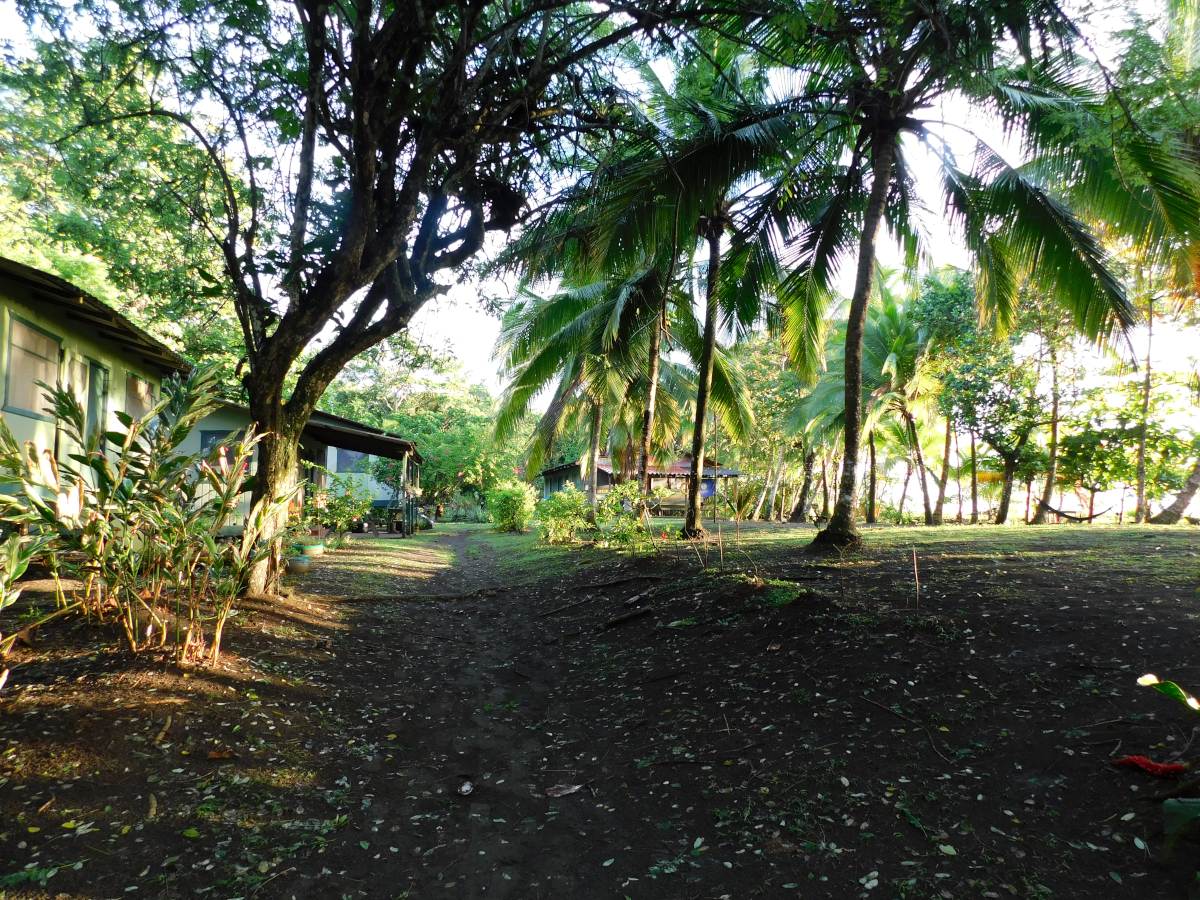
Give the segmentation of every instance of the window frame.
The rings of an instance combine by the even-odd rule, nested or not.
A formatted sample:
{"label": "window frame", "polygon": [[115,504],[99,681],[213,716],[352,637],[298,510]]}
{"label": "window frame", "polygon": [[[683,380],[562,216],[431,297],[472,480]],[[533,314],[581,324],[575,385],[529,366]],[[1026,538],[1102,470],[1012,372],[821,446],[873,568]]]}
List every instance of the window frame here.
{"label": "window frame", "polygon": [[[152,408],[158,399],[155,395],[153,382],[134,371],[126,368],[126,380],[123,412],[135,419],[141,419]],[[141,411],[136,416],[129,408],[129,401],[130,397],[129,388],[129,382],[131,379],[145,385],[148,389],[150,401],[145,410]]]}
{"label": "window frame", "polygon": [[6,350],[5,395],[3,410],[41,421],[54,423],[54,416],[36,412],[13,404],[9,400],[13,370],[13,339],[15,323],[19,323],[55,341],[58,346],[59,357],[57,361],[57,373],[56,382],[60,383],[62,378],[63,355],[65,343],[63,338],[13,312],[10,309]]}

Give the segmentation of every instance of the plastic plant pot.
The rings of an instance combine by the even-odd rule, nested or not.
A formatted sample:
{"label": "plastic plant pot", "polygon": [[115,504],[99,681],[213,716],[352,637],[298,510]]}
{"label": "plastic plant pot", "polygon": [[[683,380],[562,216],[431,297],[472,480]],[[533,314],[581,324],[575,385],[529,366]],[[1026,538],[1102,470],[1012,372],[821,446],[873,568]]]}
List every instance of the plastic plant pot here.
{"label": "plastic plant pot", "polygon": [[298,555],[287,559],[286,564],[287,574],[291,575],[306,574],[310,571],[312,564],[311,558],[307,555]]}

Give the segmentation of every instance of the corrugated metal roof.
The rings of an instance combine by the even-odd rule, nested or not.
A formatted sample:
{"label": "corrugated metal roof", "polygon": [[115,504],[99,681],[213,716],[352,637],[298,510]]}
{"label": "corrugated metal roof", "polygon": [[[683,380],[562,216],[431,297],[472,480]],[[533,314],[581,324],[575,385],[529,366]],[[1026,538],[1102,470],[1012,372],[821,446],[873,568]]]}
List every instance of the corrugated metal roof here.
{"label": "corrugated metal roof", "polygon": [[190,364],[167,346],[121,314],[87,292],[57,276],[4,257],[0,257],[0,278],[6,278],[32,288],[35,299],[59,311],[68,318],[92,329],[101,337],[119,344],[125,348],[141,355],[146,362],[170,372],[188,372],[192,368]]}

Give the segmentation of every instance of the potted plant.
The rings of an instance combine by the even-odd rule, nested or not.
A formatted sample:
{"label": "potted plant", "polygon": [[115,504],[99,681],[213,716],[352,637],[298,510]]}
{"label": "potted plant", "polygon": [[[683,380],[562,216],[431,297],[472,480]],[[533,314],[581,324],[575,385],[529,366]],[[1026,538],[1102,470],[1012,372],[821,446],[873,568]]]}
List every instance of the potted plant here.
{"label": "potted plant", "polygon": [[286,558],[286,572],[290,575],[307,574],[311,569],[312,560],[309,556],[303,553],[295,552],[289,554]]}
{"label": "potted plant", "polygon": [[298,553],[310,557],[318,557],[324,554],[326,549],[324,539],[311,535],[301,535],[297,540],[294,547]]}

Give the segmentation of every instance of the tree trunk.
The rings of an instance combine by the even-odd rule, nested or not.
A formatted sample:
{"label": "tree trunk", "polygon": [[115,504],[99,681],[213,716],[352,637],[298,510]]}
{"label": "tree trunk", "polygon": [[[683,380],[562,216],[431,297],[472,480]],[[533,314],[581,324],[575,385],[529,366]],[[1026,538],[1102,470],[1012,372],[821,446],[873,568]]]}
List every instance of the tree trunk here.
{"label": "tree trunk", "polygon": [[1030,519],[1033,477],[1031,475],[1026,482],[1026,503],[1024,521],[1026,525],[1030,524]]}
{"label": "tree trunk", "polygon": [[996,520],[996,525],[1002,525],[1007,523],[1017,464],[1017,456],[1013,454],[1012,458],[1006,457],[1004,463],[1002,490]]}
{"label": "tree trunk", "polygon": [[655,413],[660,362],[662,329],[662,309],[655,318],[650,337],[650,346],[647,364],[647,374],[648,388],[646,404],[642,419],[642,429],[639,459],[639,475],[643,494],[647,495],[651,494],[650,454]]}
{"label": "tree trunk", "polygon": [[1148,323],[1147,346],[1141,416],[1141,424],[1137,456],[1137,493],[1135,515],[1135,524],[1144,522],[1150,517],[1147,503],[1146,460],[1150,400],[1152,383],[1151,378],[1151,354],[1153,327],[1153,297],[1148,302]]}
{"label": "tree trunk", "polygon": [[957,494],[957,510],[956,523],[960,526],[963,522],[962,460],[960,439],[956,430],[955,435],[955,453],[957,461],[955,472],[956,476]]}
{"label": "tree trunk", "polygon": [[924,524],[930,527],[933,523],[933,518],[927,480],[927,474],[915,419],[906,410],[903,414],[907,422],[913,441],[914,452],[917,464],[918,475],[922,492],[924,519]]}
{"label": "tree trunk", "polygon": [[688,488],[685,524],[682,533],[684,537],[700,537],[705,533],[701,515],[700,496],[709,399],[711,388],[717,324],[717,307],[716,288],[720,272],[721,254],[720,242],[724,229],[710,219],[705,237],[709,246],[709,262],[706,280],[706,313],[702,352],[699,364],[697,396],[695,409],[691,467]]}
{"label": "tree trunk", "polygon": [[766,521],[775,521],[775,508],[778,491],[782,479],[782,475],[784,468],[784,459],[786,447],[781,446],[778,456],[775,477],[771,487],[770,498],[767,508],[767,512]]}
{"label": "tree trunk", "polygon": [[895,135],[886,131],[873,135],[872,185],[865,209],[860,240],[855,286],[851,301],[847,326],[844,359],[845,417],[842,471],[835,510],[828,526],[818,534],[815,541],[840,547],[861,542],[855,523],[858,455],[862,417],[862,376],[863,337],[870,293],[875,272],[876,252],[879,230],[885,214],[896,149]]}
{"label": "tree trunk", "polygon": [[868,504],[866,512],[866,524],[876,524],[877,467],[876,450],[873,428],[868,434],[868,444],[870,464],[868,490]]}
{"label": "tree trunk", "polygon": [[1198,460],[1182,490],[1176,497],[1172,504],[1148,520],[1152,524],[1177,524],[1182,518],[1200,488],[1200,460]]}
{"label": "tree trunk", "polygon": [[799,498],[789,517],[789,521],[793,523],[802,523],[807,521],[807,508],[810,500],[813,478],[813,472],[815,461],[815,451],[809,451],[804,455],[803,468],[803,479]]}
{"label": "tree trunk", "polygon": [[587,503],[588,501],[587,521],[594,527],[597,523],[598,499],[598,466],[600,455],[602,424],[602,405],[593,401],[591,413],[588,465]]}
{"label": "tree trunk", "polygon": [[978,493],[978,477],[977,460],[976,439],[973,430],[970,432],[971,442],[971,509],[970,524],[975,525],[979,524]]}
{"label": "tree trunk", "polygon": [[772,470],[769,469],[764,478],[763,486],[758,499],[748,521],[755,521],[759,518],[766,500],[766,497],[769,490],[771,481],[773,477]]}
{"label": "tree trunk", "polygon": [[1047,507],[1051,504],[1057,471],[1057,459],[1059,440],[1059,421],[1060,397],[1057,362],[1053,344],[1050,349],[1052,380],[1052,400],[1050,426],[1050,435],[1048,451],[1049,459],[1046,480],[1039,505],[1031,521],[1034,525],[1045,524],[1047,520]]}
{"label": "tree trunk", "polygon": [[[267,503],[292,491],[297,483],[298,441],[302,426],[296,427],[290,422],[281,403],[266,401],[260,397],[257,402],[251,395],[251,413],[263,438],[258,445],[258,454],[251,496],[251,509],[261,502]],[[258,598],[277,596],[283,569],[281,541],[275,540],[270,554],[252,570],[247,589],[247,595]],[[266,535],[275,535],[285,527],[290,508],[281,511],[277,521],[269,524],[265,531]]]}
{"label": "tree trunk", "polygon": [[822,496],[822,508],[821,517],[827,521],[830,515],[830,500],[828,480],[828,471],[826,461],[823,457],[822,462],[821,484]]}
{"label": "tree trunk", "polygon": [[1097,492],[1094,490],[1089,489],[1088,516],[1089,525],[1094,519],[1094,504],[1095,496]]}
{"label": "tree trunk", "polygon": [[947,419],[944,449],[941,474],[938,484],[938,492],[932,519],[934,525],[943,525],[943,513],[948,481],[953,432],[951,420]]}
{"label": "tree trunk", "polygon": [[897,511],[898,524],[903,524],[902,516],[908,488],[913,469],[911,461],[906,460],[906,472],[903,484],[902,491]]}

